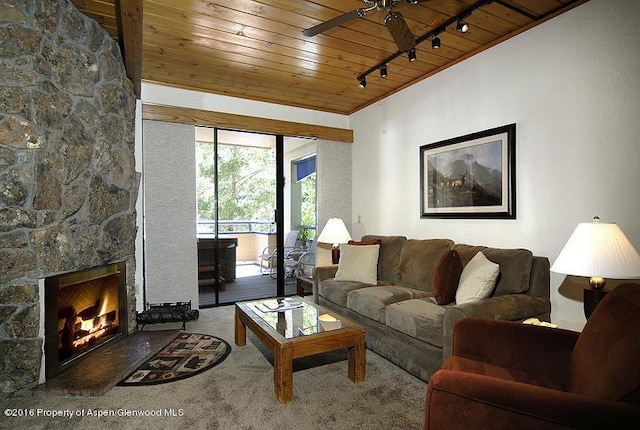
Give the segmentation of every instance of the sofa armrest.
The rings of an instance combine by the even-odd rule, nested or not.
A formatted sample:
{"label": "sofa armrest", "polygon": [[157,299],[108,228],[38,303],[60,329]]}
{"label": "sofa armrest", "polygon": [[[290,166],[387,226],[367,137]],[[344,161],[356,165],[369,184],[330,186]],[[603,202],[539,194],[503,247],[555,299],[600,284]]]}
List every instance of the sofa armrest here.
{"label": "sofa armrest", "polygon": [[320,266],[316,266],[313,271],[313,294],[314,300],[317,304],[319,295],[318,292],[318,284],[323,281],[334,277],[338,269],[338,265]]}
{"label": "sofa armrest", "polygon": [[452,350],[452,355],[466,358],[531,374],[548,375],[552,381],[564,381],[571,354],[580,334],[574,331],[524,324],[518,322],[477,318],[461,318],[457,323],[453,333]]}
{"label": "sofa armrest", "polygon": [[427,388],[425,422],[425,430],[434,430],[445,429],[449,430],[482,428],[503,429],[548,428],[559,429],[564,428],[581,429],[628,428],[628,423],[640,422],[640,408],[627,403],[602,400],[537,386],[470,373],[448,370],[439,370],[430,379]]}
{"label": "sofa armrest", "polygon": [[451,342],[454,328],[456,321],[464,317],[470,317],[516,321],[538,316],[545,313],[547,309],[547,305],[543,299],[532,297],[526,294],[506,294],[508,295],[495,296],[477,301],[451,306],[445,313],[443,320],[443,360],[451,355]]}

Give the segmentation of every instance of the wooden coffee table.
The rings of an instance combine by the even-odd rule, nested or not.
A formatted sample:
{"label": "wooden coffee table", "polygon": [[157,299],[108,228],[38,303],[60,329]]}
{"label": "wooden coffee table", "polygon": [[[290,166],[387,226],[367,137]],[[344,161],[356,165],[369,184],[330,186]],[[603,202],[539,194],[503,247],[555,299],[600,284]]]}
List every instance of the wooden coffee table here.
{"label": "wooden coffee table", "polygon": [[[272,352],[274,357],[274,374],[275,394],[278,401],[282,403],[291,402],[293,393],[293,359],[341,349],[348,349],[348,378],[357,383],[364,381],[366,364],[365,331],[363,327],[320,306],[302,298],[295,298],[302,306],[288,310],[273,312],[265,312],[263,306],[276,307],[279,299],[270,299],[235,303],[235,343],[239,346],[246,346],[246,330],[247,326]],[[324,319],[327,314],[335,318],[339,323],[327,323],[319,320],[320,315]],[[340,328],[327,327],[329,325],[340,325]]]}

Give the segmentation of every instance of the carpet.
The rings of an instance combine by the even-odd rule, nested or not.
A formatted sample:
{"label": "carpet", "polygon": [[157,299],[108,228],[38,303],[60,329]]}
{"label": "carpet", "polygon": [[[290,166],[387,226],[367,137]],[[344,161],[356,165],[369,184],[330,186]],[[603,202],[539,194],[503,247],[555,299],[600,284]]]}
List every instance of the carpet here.
{"label": "carpet", "polygon": [[213,336],[204,334],[183,332],[161,350],[119,383],[118,386],[131,386],[152,385],[176,381],[197,375],[215,366],[225,360],[231,351],[231,346],[223,339]]}
{"label": "carpet", "polygon": [[[210,333],[229,341],[232,347],[229,357],[212,369],[196,376],[169,384],[137,386],[115,386],[103,395],[96,397],[78,396],[12,397],[0,400],[3,409],[34,412],[33,416],[0,417],[0,430],[28,429],[33,430],[111,430],[115,429],[138,430],[149,430],[156,427],[174,430],[270,430],[293,429],[316,430],[350,430],[365,429],[388,430],[423,430],[426,382],[415,377],[370,350],[366,354],[367,363],[365,380],[357,384],[347,378],[348,360],[332,361],[316,366],[298,364],[298,359],[294,360],[293,401],[288,404],[281,404],[275,399],[272,355],[260,340],[248,329],[246,346],[236,348],[234,344],[235,306],[201,309],[199,320],[187,323],[187,331],[195,333]],[[67,410],[74,411],[73,417],[53,416],[53,412]],[[166,331],[166,325],[151,325],[147,330]]]}

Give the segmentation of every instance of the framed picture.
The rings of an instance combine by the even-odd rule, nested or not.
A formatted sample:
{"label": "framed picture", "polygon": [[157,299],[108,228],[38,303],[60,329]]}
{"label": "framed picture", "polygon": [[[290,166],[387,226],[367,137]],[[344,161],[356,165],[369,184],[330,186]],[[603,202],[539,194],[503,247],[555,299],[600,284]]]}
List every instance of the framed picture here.
{"label": "framed picture", "polygon": [[491,218],[516,219],[515,194],[515,142],[516,124],[511,124],[460,137],[420,146],[421,213],[421,218]]}

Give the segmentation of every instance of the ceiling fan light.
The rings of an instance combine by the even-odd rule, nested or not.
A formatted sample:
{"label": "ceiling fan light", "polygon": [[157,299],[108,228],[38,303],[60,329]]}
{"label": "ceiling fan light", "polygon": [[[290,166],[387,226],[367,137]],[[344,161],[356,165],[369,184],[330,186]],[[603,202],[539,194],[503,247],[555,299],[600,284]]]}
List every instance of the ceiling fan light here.
{"label": "ceiling fan light", "polygon": [[412,48],[408,53],[408,60],[411,62],[415,61],[417,57],[416,56],[416,52],[415,48]]}
{"label": "ceiling fan light", "polygon": [[380,67],[380,74],[382,78],[386,78],[388,73],[387,66],[386,64],[382,64]]}
{"label": "ceiling fan light", "polygon": [[435,36],[434,36],[432,40],[432,48],[435,49],[439,49],[441,45],[441,41],[439,37]]}
{"label": "ceiling fan light", "polygon": [[469,26],[466,22],[461,19],[459,19],[456,26],[456,30],[461,33],[467,33],[469,29]]}
{"label": "ceiling fan light", "polygon": [[365,77],[361,77],[359,81],[359,87],[364,90],[367,84],[366,79]]}

